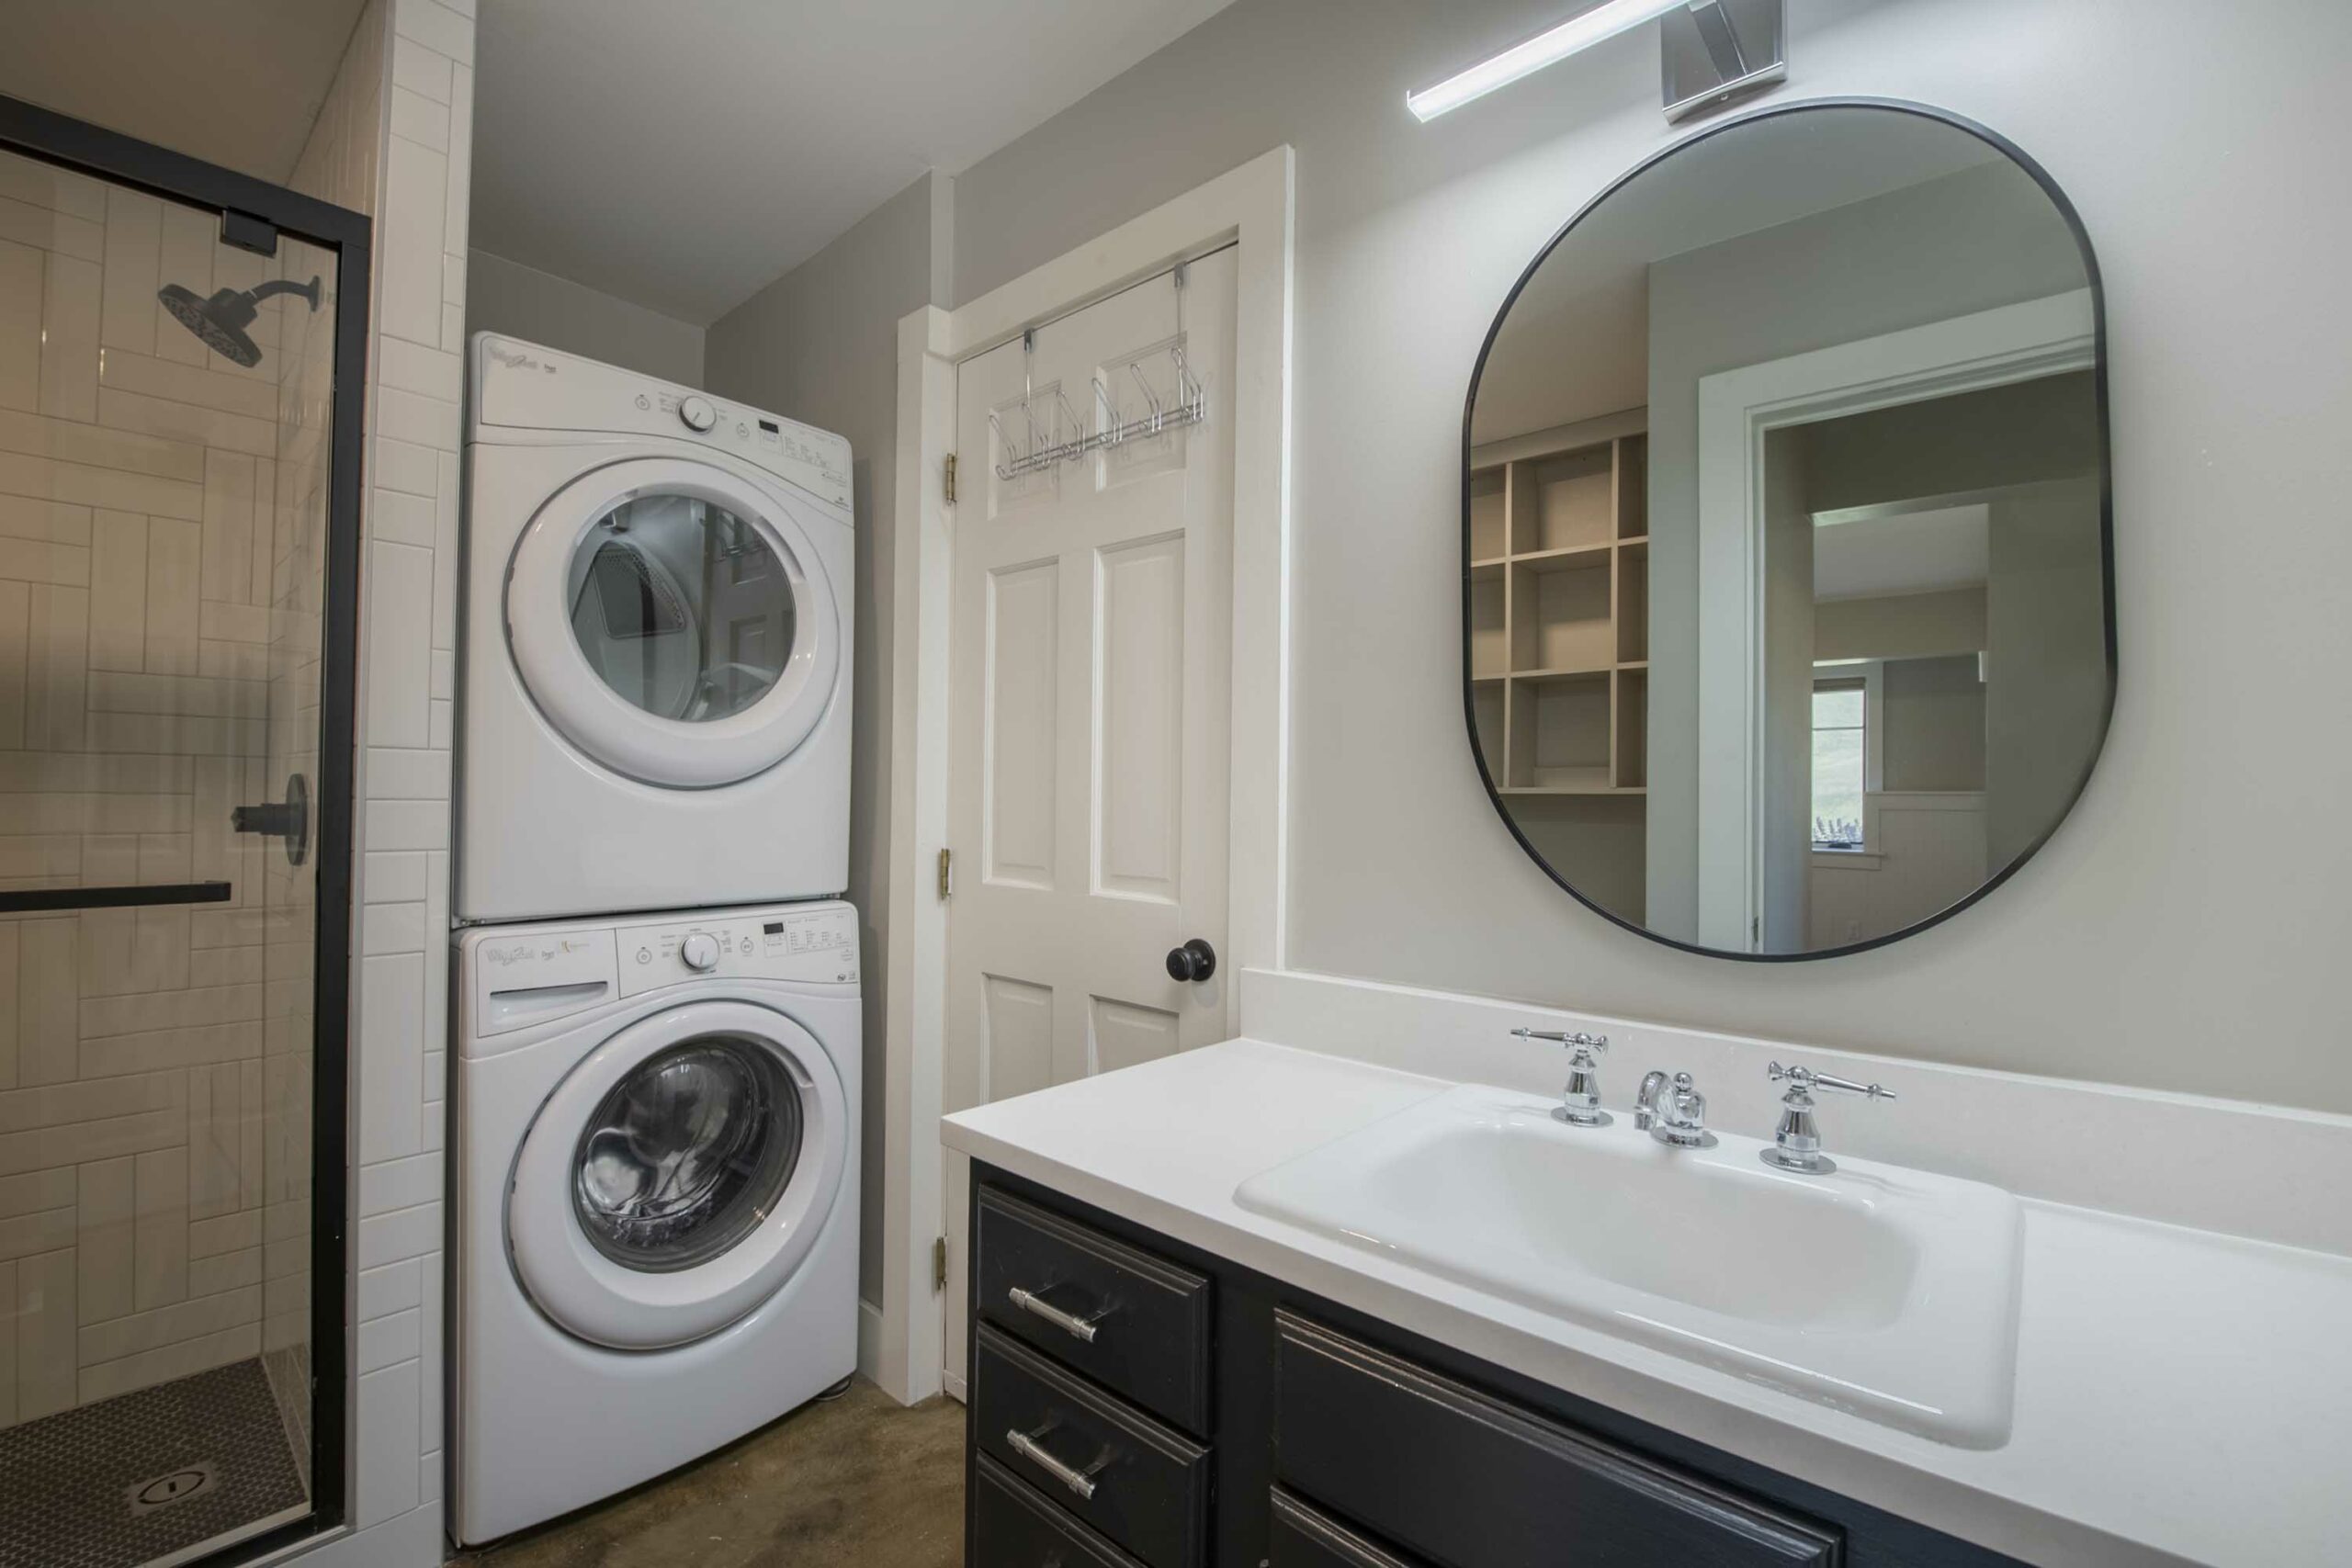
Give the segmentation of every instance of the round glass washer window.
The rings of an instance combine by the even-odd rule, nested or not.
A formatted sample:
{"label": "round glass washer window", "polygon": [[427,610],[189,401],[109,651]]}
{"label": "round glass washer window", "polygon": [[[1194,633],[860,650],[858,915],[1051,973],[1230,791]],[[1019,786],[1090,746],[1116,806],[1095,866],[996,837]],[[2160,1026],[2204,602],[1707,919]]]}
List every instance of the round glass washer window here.
{"label": "round glass washer window", "polygon": [[697,724],[723,718],[748,709],[775,685],[792,652],[797,619],[792,581],[764,530],[722,506],[695,496],[659,492],[639,495],[609,510],[585,531],[572,554],[566,589],[572,631],[589,665],[611,690],[647,714]]}
{"label": "round glass washer window", "polygon": [[639,1064],[601,1100],[576,1146],[573,1201],[576,1216],[592,1244],[607,1258],[639,1272],[669,1272],[695,1268],[725,1253],[754,1231],[775,1208],[797,1168],[805,1129],[798,1089],[774,1051],[762,1043],[733,1035],[711,1035],[673,1046]]}

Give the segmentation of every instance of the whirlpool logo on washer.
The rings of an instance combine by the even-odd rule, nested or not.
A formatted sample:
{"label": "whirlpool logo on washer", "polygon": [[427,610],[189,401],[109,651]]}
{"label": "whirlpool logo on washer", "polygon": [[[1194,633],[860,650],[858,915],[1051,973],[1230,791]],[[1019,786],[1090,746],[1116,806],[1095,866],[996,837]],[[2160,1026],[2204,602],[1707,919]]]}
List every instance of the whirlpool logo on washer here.
{"label": "whirlpool logo on washer", "polygon": [[543,942],[522,942],[495,946],[486,945],[481,950],[483,962],[503,968],[552,962],[575,953],[588,951],[594,944],[578,939],[560,938]]}

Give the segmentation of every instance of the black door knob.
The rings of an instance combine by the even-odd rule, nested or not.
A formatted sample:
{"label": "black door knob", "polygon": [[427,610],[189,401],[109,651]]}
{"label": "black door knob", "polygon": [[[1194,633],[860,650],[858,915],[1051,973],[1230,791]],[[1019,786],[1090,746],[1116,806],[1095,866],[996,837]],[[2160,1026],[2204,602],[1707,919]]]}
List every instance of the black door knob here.
{"label": "black door knob", "polygon": [[1204,940],[1195,938],[1170,951],[1167,955],[1166,967],[1170,977],[1179,981],[1193,982],[1204,981],[1216,972],[1216,956],[1211,945]]}

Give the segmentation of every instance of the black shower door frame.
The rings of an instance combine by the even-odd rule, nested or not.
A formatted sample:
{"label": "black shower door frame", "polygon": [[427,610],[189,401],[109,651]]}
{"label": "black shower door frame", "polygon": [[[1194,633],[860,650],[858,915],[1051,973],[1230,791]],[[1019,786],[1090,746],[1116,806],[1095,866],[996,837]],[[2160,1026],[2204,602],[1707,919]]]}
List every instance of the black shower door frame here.
{"label": "black shower door frame", "polygon": [[[348,1020],[361,501],[372,221],[368,216],[0,95],[0,148],[216,213],[242,242],[272,229],[334,253],[337,265],[322,667],[319,781],[313,798],[316,817],[311,1353],[312,1374],[311,1515],[232,1545],[204,1561],[220,1566],[266,1556],[340,1528],[348,1515],[349,1396],[347,1336],[353,1285],[347,1267],[350,1127]],[[220,897],[192,886],[176,901],[201,902]]]}

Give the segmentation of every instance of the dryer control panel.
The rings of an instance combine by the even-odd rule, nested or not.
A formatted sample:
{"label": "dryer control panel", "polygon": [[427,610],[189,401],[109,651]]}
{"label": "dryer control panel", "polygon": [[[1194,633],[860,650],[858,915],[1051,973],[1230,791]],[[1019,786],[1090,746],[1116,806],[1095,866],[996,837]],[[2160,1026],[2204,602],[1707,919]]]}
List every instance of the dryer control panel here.
{"label": "dryer control panel", "polygon": [[858,934],[854,911],[846,906],[827,903],[800,909],[770,909],[744,916],[714,914],[713,918],[618,928],[614,934],[617,951],[620,995],[627,997],[694,979],[747,977],[823,983],[855,983],[860,979]]}
{"label": "dryer control panel", "polygon": [[496,439],[499,429],[659,435],[725,451],[764,468],[839,508],[850,506],[851,451],[845,438],[768,412],[729,402],[621,369],[496,334],[482,332],[473,337],[474,377],[469,440]]}

